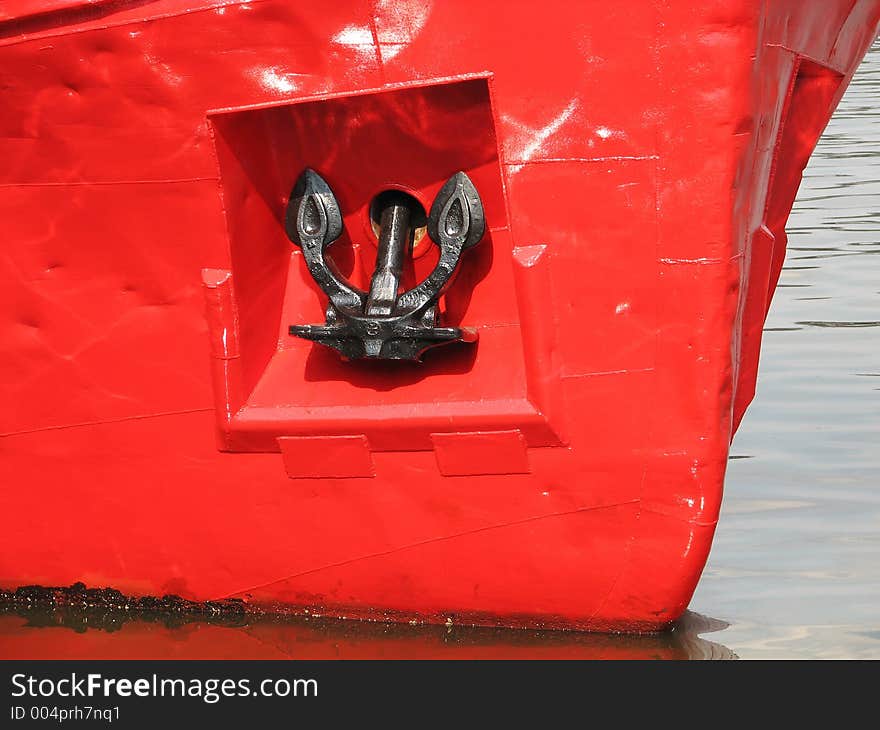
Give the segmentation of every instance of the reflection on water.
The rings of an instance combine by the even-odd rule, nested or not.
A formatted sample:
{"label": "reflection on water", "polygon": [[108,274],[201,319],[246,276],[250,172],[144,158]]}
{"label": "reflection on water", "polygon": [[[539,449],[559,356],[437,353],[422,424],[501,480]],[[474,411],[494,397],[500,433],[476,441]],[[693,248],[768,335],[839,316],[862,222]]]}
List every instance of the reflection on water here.
{"label": "reflection on water", "polygon": [[192,620],[165,614],[140,615],[134,618],[122,613],[68,610],[18,610],[0,614],[0,655],[4,658],[35,659],[70,657],[81,659],[147,658],[152,659],[638,659],[731,659],[736,657],[728,648],[700,637],[724,629],[726,624],[689,612],[667,633],[635,636],[556,631],[533,631],[441,626],[417,626],[310,618],[258,619],[244,617]]}
{"label": "reflection on water", "polygon": [[742,657],[835,657],[880,658],[880,379],[880,132],[880,45],[875,44],[845,95],[810,162],[788,228],[790,234],[787,261],[765,330],[757,395],[735,439],[727,477],[723,508],[709,562],[691,608],[724,618],[731,625],[716,637]]}

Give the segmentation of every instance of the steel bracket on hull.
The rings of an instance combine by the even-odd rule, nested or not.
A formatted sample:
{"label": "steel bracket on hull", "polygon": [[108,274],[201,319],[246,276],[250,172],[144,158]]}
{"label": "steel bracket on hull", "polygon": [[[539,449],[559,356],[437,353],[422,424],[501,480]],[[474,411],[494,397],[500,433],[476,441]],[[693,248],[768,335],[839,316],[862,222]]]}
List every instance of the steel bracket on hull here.
{"label": "steel bracket on hull", "polygon": [[291,241],[301,248],[311,276],[329,298],[324,325],[291,325],[288,333],[336,349],[346,359],[420,360],[425,350],[453,342],[474,342],[478,336],[473,328],[441,327],[438,300],[454,279],[463,251],[477,244],[485,233],[485,220],[481,198],[465,172],[458,172],[447,181],[433,202],[427,222],[427,233],[440,249],[439,261],[425,280],[403,293],[398,293],[404,258],[412,253],[416,213],[405,195],[386,195],[380,213],[378,252],[369,292],[358,289],[337,274],[324,256],[325,249],[342,234],[343,222],[339,205],[327,182],[313,170],[307,168],[299,177],[290,195],[286,218],[286,232]]}

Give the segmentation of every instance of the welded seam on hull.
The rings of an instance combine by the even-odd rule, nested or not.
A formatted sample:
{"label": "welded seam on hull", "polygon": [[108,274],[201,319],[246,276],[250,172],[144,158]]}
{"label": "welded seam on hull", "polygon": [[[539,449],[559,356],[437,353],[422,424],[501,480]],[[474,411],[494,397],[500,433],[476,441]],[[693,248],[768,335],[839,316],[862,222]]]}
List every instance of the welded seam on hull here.
{"label": "welded seam on hull", "polygon": [[702,520],[698,518],[689,518],[674,514],[673,513],[651,508],[642,503],[640,509],[644,511],[681,522],[685,524],[701,527],[711,527],[717,525],[718,519],[706,520]]}
{"label": "welded seam on hull", "polygon": [[660,263],[668,265],[686,265],[691,264],[700,266],[707,265],[728,265],[740,259],[744,259],[744,253],[741,252],[724,258],[712,257],[678,258],[663,257],[658,259]]}
{"label": "welded seam on hull", "polygon": [[565,380],[614,375],[620,375],[638,373],[647,373],[656,371],[654,367],[647,367],[643,368],[637,368],[589,372],[583,373],[565,374],[561,375],[561,379]]}
{"label": "welded seam on hull", "polygon": [[772,47],[779,48],[792,54],[800,58],[803,58],[815,64],[831,70],[843,76],[846,76],[846,71],[830,63],[830,59],[820,60],[805,53],[804,52],[795,50],[783,44],[777,43],[767,43],[765,47]]}
{"label": "welded seam on hull", "polygon": [[218,177],[191,177],[189,178],[159,179],[129,180],[87,181],[61,181],[0,183],[0,189],[14,188],[51,187],[79,187],[125,185],[175,184],[181,184],[197,182],[220,182]]}
{"label": "welded seam on hull", "polygon": [[0,438],[7,438],[50,431],[58,431],[71,429],[141,420],[171,416],[205,412],[212,412],[216,409],[211,408],[200,408],[150,414],[146,414],[89,422],[51,426],[6,433],[0,433]]}
{"label": "welded seam on hull", "polygon": [[224,599],[266,588],[305,576],[375,558],[383,557],[415,548],[494,530],[522,525],[547,519],[594,511],[611,509],[639,502],[638,498],[615,503],[589,506],[567,511],[534,516],[522,519],[477,528],[459,533],[432,538],[400,546],[387,550],[351,558],[302,571],[258,585],[233,591],[222,595]]}
{"label": "welded seam on hull", "polygon": [[619,155],[588,157],[547,157],[505,161],[503,165],[521,167],[532,164],[553,163],[564,163],[568,162],[579,163],[623,161],[633,161],[654,160],[659,159],[658,155]]}

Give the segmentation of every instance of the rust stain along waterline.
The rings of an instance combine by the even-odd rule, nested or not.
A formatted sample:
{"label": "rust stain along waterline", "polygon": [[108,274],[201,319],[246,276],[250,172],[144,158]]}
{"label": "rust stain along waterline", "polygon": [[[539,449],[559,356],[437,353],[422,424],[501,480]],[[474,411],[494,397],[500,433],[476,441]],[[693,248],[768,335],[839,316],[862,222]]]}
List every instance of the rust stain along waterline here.
{"label": "rust stain along waterline", "polygon": [[[0,11],[0,209],[6,224],[0,270],[0,472],[0,586],[88,584],[136,596],[174,594],[191,601],[241,599],[253,605],[316,607],[329,614],[513,626],[643,630],[663,628],[685,610],[705,562],[718,515],[730,439],[754,393],[762,324],[785,256],[784,226],[806,161],[878,27],[878,0],[687,2],[550,2],[537,23],[534,2],[348,0],[327,4],[282,2],[9,0]],[[308,166],[321,174],[339,200],[346,232],[331,250],[338,271],[363,290],[375,259],[369,204],[383,190],[403,190],[428,210],[445,180],[462,170],[480,192],[487,230],[442,302],[444,322],[477,328],[479,342],[430,352],[422,364],[344,363],[333,352],[287,334],[290,323],[323,321],[327,301],[284,232],[284,212],[295,177]],[[421,281],[438,261],[432,248],[402,273],[402,283]]]}

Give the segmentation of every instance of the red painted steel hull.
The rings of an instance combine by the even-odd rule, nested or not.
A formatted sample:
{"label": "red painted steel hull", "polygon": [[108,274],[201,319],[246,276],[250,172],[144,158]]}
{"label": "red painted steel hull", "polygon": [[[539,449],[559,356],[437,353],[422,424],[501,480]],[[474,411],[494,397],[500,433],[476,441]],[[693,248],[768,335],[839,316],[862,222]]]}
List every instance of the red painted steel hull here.
{"label": "red painted steel hull", "polygon": [[[784,258],[786,221],[806,160],[878,27],[879,1],[555,2],[504,2],[355,0],[333,3],[282,2],[17,0],[0,10],[0,209],[6,224],[0,268],[0,474],[0,587],[85,583],[145,595],[172,593],[194,600],[228,597],[337,615],[524,626],[650,631],[667,625],[685,610],[706,561],[718,515],[730,439],[753,395],[763,321]],[[465,262],[445,305],[449,319],[480,330],[480,343],[429,354],[419,369],[341,364],[332,353],[286,335],[286,325],[320,321],[324,302],[283,231],[284,198],[305,164],[329,178],[347,215],[339,265],[357,281],[373,261],[365,213],[371,195],[398,186],[429,203],[449,174],[465,168],[483,194],[490,234]],[[430,253],[416,263],[416,275],[430,267]]]}

